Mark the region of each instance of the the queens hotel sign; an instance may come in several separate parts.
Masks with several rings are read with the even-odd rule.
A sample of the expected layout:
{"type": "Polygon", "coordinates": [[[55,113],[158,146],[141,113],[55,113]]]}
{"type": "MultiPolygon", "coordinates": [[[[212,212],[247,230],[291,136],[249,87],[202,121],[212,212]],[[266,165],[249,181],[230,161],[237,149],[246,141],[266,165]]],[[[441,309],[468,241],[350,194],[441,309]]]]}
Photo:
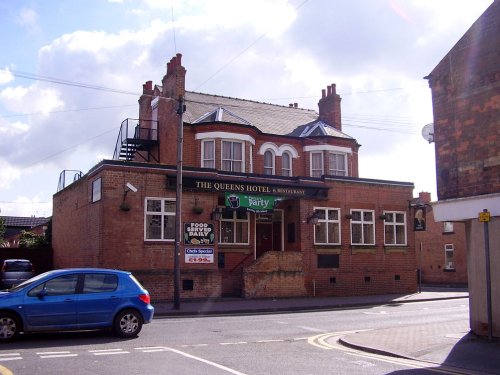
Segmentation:
{"type": "MultiPolygon", "coordinates": [[[[192,177],[183,177],[183,189],[192,191],[219,192],[225,192],[274,195],[299,198],[303,197],[316,198],[326,198],[328,190],[327,187],[302,184],[290,185],[283,184],[261,183],[245,182],[233,180],[226,180],[208,179],[192,177]]],[[[175,177],[171,176],[167,176],[167,187],[175,187],[175,177]]]]}

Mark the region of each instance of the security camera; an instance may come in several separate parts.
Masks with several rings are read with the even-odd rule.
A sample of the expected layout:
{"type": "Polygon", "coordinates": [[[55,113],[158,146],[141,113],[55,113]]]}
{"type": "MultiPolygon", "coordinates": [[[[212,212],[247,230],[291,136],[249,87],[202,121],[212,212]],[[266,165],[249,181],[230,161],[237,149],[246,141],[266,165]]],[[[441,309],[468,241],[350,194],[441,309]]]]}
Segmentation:
{"type": "Polygon", "coordinates": [[[136,192],[139,190],[129,182],[127,182],[126,185],[127,188],[131,190],[131,191],[135,193],[136,192]]]}

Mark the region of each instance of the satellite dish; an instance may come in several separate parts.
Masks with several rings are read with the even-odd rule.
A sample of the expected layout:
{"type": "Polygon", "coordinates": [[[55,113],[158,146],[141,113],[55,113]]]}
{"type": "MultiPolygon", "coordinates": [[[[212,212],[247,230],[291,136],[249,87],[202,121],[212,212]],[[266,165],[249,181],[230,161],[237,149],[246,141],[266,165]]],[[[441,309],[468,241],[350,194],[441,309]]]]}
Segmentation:
{"type": "Polygon", "coordinates": [[[422,137],[430,143],[434,142],[434,125],[433,123],[429,123],[422,128],[422,137]]]}

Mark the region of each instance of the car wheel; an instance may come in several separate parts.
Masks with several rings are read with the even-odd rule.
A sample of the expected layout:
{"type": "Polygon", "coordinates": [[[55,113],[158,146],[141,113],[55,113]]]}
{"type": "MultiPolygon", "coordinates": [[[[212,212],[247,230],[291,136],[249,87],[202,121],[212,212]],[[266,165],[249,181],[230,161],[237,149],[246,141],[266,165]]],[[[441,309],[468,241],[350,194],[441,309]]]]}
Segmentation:
{"type": "Polygon", "coordinates": [[[18,318],[14,315],[10,313],[5,312],[0,314],[0,342],[7,342],[12,341],[18,336],[21,326],[18,318]]]}
{"type": "Polygon", "coordinates": [[[115,318],[114,323],[114,332],[117,336],[121,337],[126,338],[134,337],[138,335],[142,328],[143,322],[142,316],[138,312],[134,310],[124,310],[118,314],[115,318]]]}

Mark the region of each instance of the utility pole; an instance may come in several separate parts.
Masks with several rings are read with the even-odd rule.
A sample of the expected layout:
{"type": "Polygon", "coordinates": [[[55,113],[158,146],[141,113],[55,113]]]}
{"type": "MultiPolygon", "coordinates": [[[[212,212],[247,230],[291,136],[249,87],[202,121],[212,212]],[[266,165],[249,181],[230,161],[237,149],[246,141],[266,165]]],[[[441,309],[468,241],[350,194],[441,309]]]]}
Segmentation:
{"type": "Polygon", "coordinates": [[[182,232],[182,219],[181,215],[182,211],[182,176],[183,154],[183,114],[185,110],[184,98],[181,94],[178,99],[178,106],[177,113],[179,117],[177,137],[177,162],[176,185],[176,211],[175,234],[174,273],[174,309],[179,310],[180,306],[180,259],[182,232]]]}

